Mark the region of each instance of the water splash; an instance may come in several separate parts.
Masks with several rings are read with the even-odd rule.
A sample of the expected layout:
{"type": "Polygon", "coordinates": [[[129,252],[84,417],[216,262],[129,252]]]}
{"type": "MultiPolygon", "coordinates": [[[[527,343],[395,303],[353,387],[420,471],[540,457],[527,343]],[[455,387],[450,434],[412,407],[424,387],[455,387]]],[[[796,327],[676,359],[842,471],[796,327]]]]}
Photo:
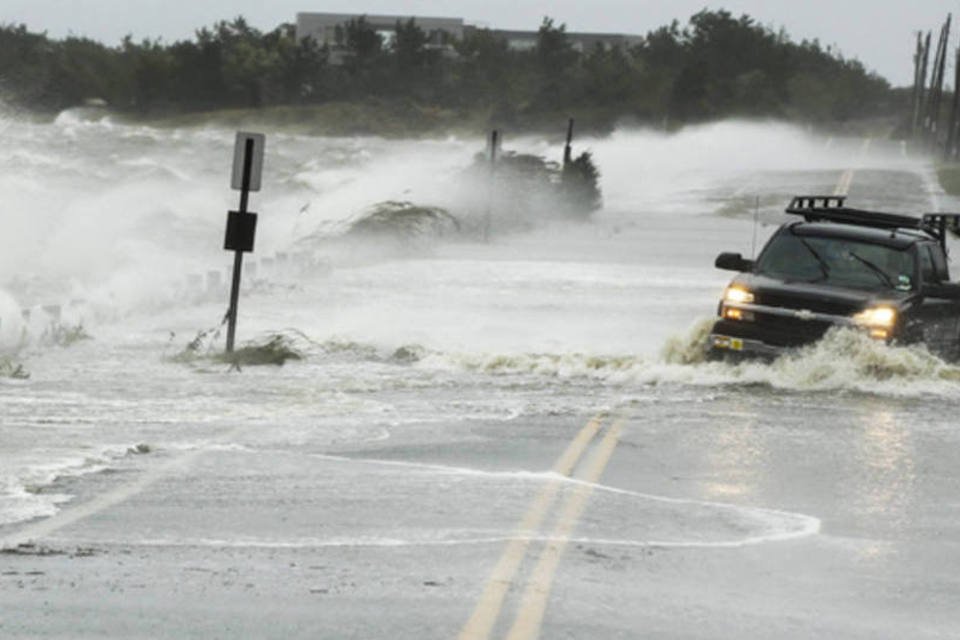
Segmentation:
{"type": "Polygon", "coordinates": [[[709,336],[715,322],[715,318],[704,318],[697,321],[692,327],[687,334],[670,336],[661,351],[661,357],[667,364],[688,365],[700,364],[706,362],[707,348],[709,336]]]}
{"type": "MultiPolygon", "coordinates": [[[[853,329],[832,330],[819,342],[791,352],[771,362],[747,360],[736,364],[706,360],[706,345],[713,318],[701,318],[689,330],[668,339],[659,355],[575,352],[545,353],[445,350],[412,343],[396,345],[367,343],[341,339],[315,340],[298,331],[266,334],[250,344],[269,349],[270,345],[281,345],[311,363],[373,363],[392,367],[411,368],[423,374],[471,375],[498,377],[514,377],[543,384],[555,382],[625,388],[665,384],[701,386],[758,387],[805,392],[849,391],[894,396],[942,395],[960,398],[960,366],[945,362],[921,346],[889,346],[853,329]]],[[[198,347],[185,357],[189,361],[220,361],[212,346],[198,347]]]]}

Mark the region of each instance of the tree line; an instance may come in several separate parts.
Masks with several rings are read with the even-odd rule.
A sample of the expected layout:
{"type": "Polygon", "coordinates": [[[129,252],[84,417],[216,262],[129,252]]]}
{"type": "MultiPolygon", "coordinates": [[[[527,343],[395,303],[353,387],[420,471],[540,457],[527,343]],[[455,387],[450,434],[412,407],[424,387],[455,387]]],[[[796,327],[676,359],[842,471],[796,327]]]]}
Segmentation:
{"type": "Polygon", "coordinates": [[[413,20],[398,23],[392,37],[386,40],[363,17],[345,24],[335,50],[309,39],[298,42],[293,25],[286,24],[266,33],[238,18],[198,30],[192,39],[166,44],[158,40],[134,42],[129,36],[114,48],[86,38],[52,39],[17,25],[0,26],[0,100],[44,111],[58,111],[98,98],[120,112],[149,116],[230,108],[255,108],[279,105],[308,105],[348,101],[402,101],[423,106],[474,112],[484,108],[501,123],[558,112],[592,112],[644,122],[693,122],[732,116],[778,117],[818,122],[891,114],[902,106],[887,81],[817,41],[793,42],[783,31],[775,32],[746,16],[707,10],[696,13],[683,27],[676,21],[647,34],[637,45],[626,48],[597,46],[590,51],[577,51],[563,26],[545,17],[532,50],[514,50],[491,30],[477,29],[438,48],[413,20]]]}

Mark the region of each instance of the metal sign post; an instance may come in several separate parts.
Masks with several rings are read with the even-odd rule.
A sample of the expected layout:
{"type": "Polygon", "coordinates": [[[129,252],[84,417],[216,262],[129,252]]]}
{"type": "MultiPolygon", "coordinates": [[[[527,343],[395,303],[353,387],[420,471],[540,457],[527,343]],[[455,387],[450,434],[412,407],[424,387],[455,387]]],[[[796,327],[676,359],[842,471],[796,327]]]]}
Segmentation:
{"type": "Polygon", "coordinates": [[[228,325],[226,353],[234,353],[240,283],[243,263],[243,252],[253,252],[257,220],[257,213],[247,212],[249,191],[260,191],[265,140],[264,134],[238,132],[236,139],[231,188],[241,191],[239,211],[228,211],[224,248],[235,252],[228,316],[228,325]]]}

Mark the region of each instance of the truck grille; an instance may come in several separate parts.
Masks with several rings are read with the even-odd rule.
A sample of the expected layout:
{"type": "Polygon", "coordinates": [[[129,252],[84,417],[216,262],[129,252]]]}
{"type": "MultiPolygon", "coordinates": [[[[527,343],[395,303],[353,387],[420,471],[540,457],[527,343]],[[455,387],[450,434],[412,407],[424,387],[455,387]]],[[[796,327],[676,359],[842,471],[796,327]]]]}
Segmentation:
{"type": "Polygon", "coordinates": [[[800,346],[820,339],[833,324],[827,322],[756,313],[754,323],[756,327],[764,336],[763,340],[771,344],[788,347],[800,346]]]}
{"type": "Polygon", "coordinates": [[[791,309],[805,309],[813,312],[838,315],[852,315],[861,309],[860,304],[814,297],[799,297],[794,294],[788,295],[775,292],[762,292],[757,294],[757,304],[774,307],[779,307],[791,309]]]}

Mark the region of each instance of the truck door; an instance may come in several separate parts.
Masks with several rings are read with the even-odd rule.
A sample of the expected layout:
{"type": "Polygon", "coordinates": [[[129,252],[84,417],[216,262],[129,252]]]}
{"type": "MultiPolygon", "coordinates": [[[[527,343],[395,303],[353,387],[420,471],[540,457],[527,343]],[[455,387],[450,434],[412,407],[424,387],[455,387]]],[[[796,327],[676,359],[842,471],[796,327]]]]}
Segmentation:
{"type": "MultiPolygon", "coordinates": [[[[923,327],[924,341],[930,350],[946,358],[952,359],[960,355],[960,301],[924,297],[919,312],[923,327]]],[[[949,282],[949,274],[945,258],[939,245],[931,243],[922,243],[917,246],[920,269],[921,284],[937,284],[949,282]]]]}

